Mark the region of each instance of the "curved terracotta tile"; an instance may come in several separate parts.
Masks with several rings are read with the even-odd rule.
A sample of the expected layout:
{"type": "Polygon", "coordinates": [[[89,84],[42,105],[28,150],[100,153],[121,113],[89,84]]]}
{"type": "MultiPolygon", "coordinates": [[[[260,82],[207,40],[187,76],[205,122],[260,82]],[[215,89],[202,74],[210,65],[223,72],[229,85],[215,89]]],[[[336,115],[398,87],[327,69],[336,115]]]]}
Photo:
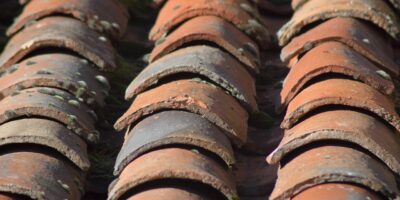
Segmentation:
{"type": "Polygon", "coordinates": [[[96,142],[98,138],[98,134],[95,130],[94,125],[95,120],[90,114],[92,111],[84,104],[77,101],[75,97],[68,93],[60,90],[48,88],[33,88],[29,89],[23,90],[12,96],[7,97],[0,101],[0,123],[2,123],[22,117],[38,116],[52,119],[66,125],[75,133],[90,142],[96,142]]]}
{"type": "Polygon", "coordinates": [[[278,171],[278,179],[270,199],[274,200],[289,199],[303,191],[314,186],[327,183],[346,183],[360,185],[381,194],[389,199],[396,199],[400,197],[394,174],[382,163],[369,156],[363,152],[347,147],[333,146],[323,146],[308,150],[291,160],[278,171]]]}
{"type": "Polygon", "coordinates": [[[63,160],[61,156],[45,149],[31,147],[27,148],[17,148],[4,148],[0,154],[0,168],[2,169],[0,172],[0,191],[10,193],[27,196],[33,199],[43,200],[48,199],[80,199],[83,195],[83,175],[79,170],[63,160]]]}
{"type": "Polygon", "coordinates": [[[186,22],[169,35],[160,43],[154,48],[150,55],[150,63],[186,45],[196,41],[206,41],[214,43],[224,49],[248,67],[250,71],[257,73],[259,72],[259,51],[257,46],[250,38],[234,27],[234,26],[220,18],[213,16],[200,16],[202,17],[197,17],[186,22]]]}
{"type": "Polygon", "coordinates": [[[308,0],[308,2],[299,8],[288,23],[284,25],[278,33],[279,41],[280,45],[282,46],[286,44],[297,34],[301,31],[301,29],[310,24],[315,22],[335,17],[350,17],[359,18],[373,23],[383,29],[395,39],[399,39],[399,31],[400,33],[399,23],[395,14],[391,8],[382,0],[354,0],[350,1],[346,0],[308,0]]]}
{"type": "Polygon", "coordinates": [[[218,163],[203,155],[190,150],[174,148],[167,149],[162,149],[150,152],[141,156],[128,165],[122,172],[115,185],[113,185],[109,194],[108,200],[117,200],[125,193],[141,184],[152,181],[167,179],[173,179],[188,180],[208,185],[223,193],[225,197],[229,199],[236,195],[234,183],[229,175],[218,163]]]}
{"type": "Polygon", "coordinates": [[[163,188],[158,188],[150,189],[143,191],[128,198],[126,199],[129,200],[212,200],[217,198],[209,197],[204,197],[210,195],[207,193],[203,193],[203,191],[198,191],[197,192],[195,188],[187,188],[167,187],[161,187],[163,188]]]}
{"type": "Polygon", "coordinates": [[[292,59],[292,63],[298,62],[298,57],[316,46],[328,41],[335,41],[343,43],[357,51],[359,53],[367,58],[389,73],[399,77],[399,68],[394,61],[393,51],[387,46],[391,46],[390,40],[381,34],[371,25],[358,19],[350,18],[345,18],[338,17],[329,20],[321,24],[301,35],[295,38],[286,46],[281,50],[281,58],[285,63],[292,59]]]}
{"type": "Polygon", "coordinates": [[[105,37],[96,32],[80,21],[67,17],[53,16],[42,19],[17,34],[9,41],[0,57],[0,65],[2,70],[5,70],[21,60],[30,53],[36,50],[46,48],[64,48],[75,52],[97,65],[100,69],[107,70],[111,70],[116,68],[114,50],[110,41],[105,37]]]}
{"type": "Polygon", "coordinates": [[[359,112],[346,110],[336,110],[332,111],[328,111],[316,114],[306,119],[286,132],[284,137],[277,149],[269,155],[267,161],[272,164],[276,164],[287,155],[305,145],[319,141],[342,141],[351,142],[358,145],[372,153],[396,173],[400,175],[400,156],[398,152],[400,152],[400,138],[392,129],[374,117],[359,112]]]}
{"type": "Polygon", "coordinates": [[[108,82],[93,65],[88,64],[87,61],[71,55],[55,53],[49,53],[31,57],[22,61],[2,73],[0,80],[0,99],[13,94],[18,88],[47,87],[56,88],[62,90],[67,91],[73,94],[78,98],[80,98],[89,105],[96,107],[105,105],[104,100],[109,89],[108,82]],[[104,81],[104,83],[96,79],[96,77],[104,81]]]}
{"type": "Polygon", "coordinates": [[[70,131],[63,125],[54,121],[42,119],[37,119],[31,118],[29,119],[21,119],[8,122],[4,124],[0,125],[0,146],[3,146],[11,144],[35,144],[47,146],[59,152],[65,156],[78,167],[83,171],[87,171],[90,166],[85,142],[75,134],[70,131]]]}
{"type": "Polygon", "coordinates": [[[343,183],[330,183],[326,184],[318,185],[317,186],[307,189],[291,199],[296,200],[308,200],[312,199],[316,197],[326,200],[350,199],[348,198],[350,197],[354,199],[385,200],[380,195],[376,193],[359,186],[343,183]]]}
{"type": "Polygon", "coordinates": [[[116,122],[114,126],[117,130],[121,130],[133,124],[145,116],[162,110],[169,110],[173,109],[190,111],[201,115],[215,124],[227,133],[228,136],[239,146],[245,142],[247,137],[247,124],[248,114],[234,98],[221,89],[208,83],[193,79],[194,80],[185,80],[175,81],[165,84],[141,94],[136,97],[133,103],[126,113],[116,122]]]}
{"type": "Polygon", "coordinates": [[[221,130],[206,119],[199,115],[181,111],[165,111],[163,112],[154,114],[144,119],[135,125],[130,132],[125,138],[124,144],[116,160],[114,171],[114,175],[118,175],[130,162],[145,153],[154,149],[158,149],[162,147],[180,144],[201,148],[213,153],[221,158],[229,166],[233,165],[235,161],[231,145],[228,139],[221,130]]]}
{"type": "Polygon", "coordinates": [[[180,0],[169,0],[164,5],[159,14],[155,24],[151,30],[149,36],[150,40],[155,41],[162,39],[175,28],[186,21],[199,16],[215,16],[220,18],[229,22],[256,40],[262,47],[267,47],[271,42],[271,34],[265,28],[254,16],[250,16],[256,11],[247,12],[243,5],[247,5],[246,7],[251,8],[251,4],[249,4],[247,0],[198,0],[194,1],[180,0]]]}
{"type": "MultiPolygon", "coordinates": [[[[295,10],[299,9],[302,6],[308,1],[310,0],[292,0],[292,8],[295,10]]],[[[389,1],[395,8],[399,9],[400,5],[400,2],[397,0],[389,0],[389,1]]]]}
{"type": "Polygon", "coordinates": [[[282,128],[288,129],[294,126],[296,122],[307,114],[316,109],[324,106],[335,105],[341,105],[354,107],[366,110],[375,114],[385,120],[395,128],[400,131],[400,122],[399,117],[395,110],[393,102],[387,97],[365,84],[356,81],[343,79],[330,79],[321,81],[314,84],[305,89],[296,96],[291,102],[288,107],[286,115],[281,125],[282,128]]]}
{"type": "Polygon", "coordinates": [[[216,48],[205,46],[193,46],[175,51],[156,61],[145,68],[131,83],[127,88],[125,98],[130,100],[142,92],[156,85],[161,79],[187,73],[204,76],[216,83],[238,99],[250,112],[258,110],[256,99],[255,100],[256,95],[255,82],[252,76],[233,58],[228,54],[216,48]]]}
{"type": "Polygon", "coordinates": [[[9,28],[6,35],[10,36],[27,26],[33,21],[54,15],[66,15],[71,16],[84,22],[91,28],[97,31],[111,35],[115,38],[121,38],[125,32],[128,22],[129,14],[125,6],[122,5],[119,1],[113,0],[103,0],[99,1],[93,0],[35,0],[28,3],[24,8],[21,14],[13,24],[9,28]]]}
{"type": "Polygon", "coordinates": [[[310,81],[319,76],[330,74],[342,74],[348,76],[348,77],[362,82],[368,85],[384,94],[389,96],[393,94],[394,90],[394,85],[389,74],[378,68],[364,57],[359,54],[352,49],[341,43],[337,42],[326,42],[314,48],[304,55],[297,64],[294,65],[291,69],[285,80],[281,93],[281,103],[283,107],[286,107],[289,103],[310,81]]]}

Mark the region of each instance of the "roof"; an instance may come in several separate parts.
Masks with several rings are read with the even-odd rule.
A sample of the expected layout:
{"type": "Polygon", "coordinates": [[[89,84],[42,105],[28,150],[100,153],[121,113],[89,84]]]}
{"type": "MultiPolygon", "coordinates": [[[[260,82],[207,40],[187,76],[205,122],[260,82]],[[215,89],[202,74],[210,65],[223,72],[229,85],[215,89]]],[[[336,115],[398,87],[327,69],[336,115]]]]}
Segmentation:
{"type": "MultiPolygon", "coordinates": [[[[0,169],[0,199],[166,199],[239,199],[249,200],[312,199],[317,196],[326,199],[351,196],[366,199],[396,199],[400,196],[397,181],[400,170],[399,123],[397,94],[399,22],[398,24],[398,1],[364,0],[300,0],[286,1],[260,0],[207,0],[191,1],[183,0],[153,1],[150,5],[124,0],[125,5],[116,0],[58,0],[50,3],[46,0],[20,1],[23,10],[6,32],[9,39],[0,57],[0,169]]],[[[16,2],[0,3],[13,12],[0,14],[0,18],[5,22],[20,9],[16,2]]]]}

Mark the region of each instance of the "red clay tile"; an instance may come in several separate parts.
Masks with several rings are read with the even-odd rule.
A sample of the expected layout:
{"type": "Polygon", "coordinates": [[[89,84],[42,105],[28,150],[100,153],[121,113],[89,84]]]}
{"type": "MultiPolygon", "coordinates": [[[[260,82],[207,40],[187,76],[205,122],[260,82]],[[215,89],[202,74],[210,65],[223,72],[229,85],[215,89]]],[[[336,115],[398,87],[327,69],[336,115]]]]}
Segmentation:
{"type": "Polygon", "coordinates": [[[256,12],[250,9],[250,12],[246,12],[246,8],[251,8],[251,4],[246,0],[198,0],[194,1],[180,0],[168,0],[160,12],[156,22],[150,33],[149,37],[153,42],[161,39],[175,28],[186,21],[199,16],[215,16],[220,18],[229,22],[253,38],[263,47],[267,47],[271,42],[271,35],[257,20],[253,15],[256,12]]]}
{"type": "Polygon", "coordinates": [[[77,101],[75,97],[68,93],[60,90],[49,88],[33,88],[19,91],[13,96],[7,97],[0,101],[0,123],[2,123],[22,117],[38,116],[52,119],[66,125],[74,132],[90,142],[96,142],[98,139],[98,134],[95,130],[94,125],[95,120],[90,113],[93,112],[84,104],[77,101]]]}
{"type": "Polygon", "coordinates": [[[11,144],[36,144],[49,147],[61,153],[82,170],[85,171],[89,170],[90,164],[88,157],[86,147],[86,143],[74,133],[67,129],[64,125],[50,120],[29,118],[31,119],[20,119],[8,122],[0,126],[0,146],[3,146],[11,144]]]}
{"type": "Polygon", "coordinates": [[[334,18],[325,22],[301,35],[295,38],[286,46],[282,49],[281,58],[284,62],[289,62],[292,58],[293,62],[297,62],[299,55],[303,54],[318,45],[327,41],[337,41],[347,45],[347,46],[351,47],[389,73],[393,74],[395,76],[399,76],[399,68],[393,58],[393,51],[390,47],[391,43],[388,38],[381,34],[371,25],[358,19],[350,18],[342,18],[334,18]]]}
{"type": "Polygon", "coordinates": [[[255,100],[256,95],[255,82],[252,76],[233,58],[228,54],[216,48],[205,46],[194,46],[175,51],[169,54],[146,67],[132,82],[127,88],[125,98],[130,99],[156,85],[161,79],[168,78],[182,74],[190,74],[203,76],[211,80],[226,90],[232,95],[236,97],[250,112],[258,110],[256,99],[255,100]]]}
{"type": "Polygon", "coordinates": [[[378,68],[364,57],[359,54],[352,49],[341,43],[337,42],[326,42],[314,48],[304,55],[297,64],[294,65],[291,69],[285,80],[281,93],[281,98],[282,106],[286,107],[291,100],[303,89],[305,85],[315,78],[319,76],[333,74],[342,74],[356,80],[361,81],[366,84],[386,95],[392,95],[394,91],[394,85],[389,74],[378,68]]]}
{"type": "Polygon", "coordinates": [[[9,41],[0,57],[0,65],[3,70],[10,67],[14,64],[18,62],[30,53],[39,49],[64,48],[75,52],[97,65],[100,69],[107,70],[111,70],[116,68],[114,50],[111,43],[107,38],[92,30],[85,24],[77,20],[66,17],[55,16],[45,18],[35,23],[17,34],[9,41]]]}
{"type": "Polygon", "coordinates": [[[162,149],[150,152],[138,158],[131,163],[124,169],[116,183],[111,189],[108,199],[111,200],[117,200],[125,193],[141,184],[153,181],[167,179],[189,180],[208,185],[214,188],[224,194],[226,198],[230,199],[236,196],[235,187],[233,181],[229,175],[218,163],[207,157],[199,153],[190,150],[174,148],[170,148],[168,149],[162,149]]]}
{"type": "Polygon", "coordinates": [[[88,64],[86,60],[83,60],[78,57],[66,54],[51,53],[34,56],[22,61],[5,71],[0,79],[0,99],[10,95],[15,92],[16,89],[21,88],[44,87],[49,87],[67,91],[73,94],[78,98],[80,98],[89,105],[100,106],[104,106],[104,100],[109,89],[108,82],[93,65],[88,64]],[[101,82],[96,79],[101,79],[101,82]]]}
{"type": "Polygon", "coordinates": [[[359,18],[373,23],[383,29],[394,38],[398,40],[400,30],[399,23],[395,14],[391,8],[382,0],[354,0],[350,1],[346,0],[308,0],[308,2],[299,8],[295,13],[290,21],[282,27],[282,29],[278,32],[279,42],[281,46],[286,44],[306,26],[315,22],[336,17],[350,17],[359,18]]]}
{"type": "Polygon", "coordinates": [[[291,199],[296,200],[308,200],[313,199],[317,197],[320,199],[329,200],[336,200],[341,199],[343,200],[351,198],[355,200],[355,199],[381,200],[385,200],[382,196],[376,193],[359,186],[343,183],[329,183],[327,184],[323,184],[307,189],[291,199]]]}
{"type": "Polygon", "coordinates": [[[122,5],[119,1],[113,0],[103,0],[99,1],[93,0],[34,0],[25,5],[22,13],[13,24],[9,28],[7,31],[8,36],[12,35],[27,26],[32,22],[53,15],[64,15],[71,16],[84,22],[91,28],[97,31],[108,34],[116,38],[121,38],[125,32],[128,22],[129,14],[125,6],[122,5]]]}
{"type": "Polygon", "coordinates": [[[183,145],[202,148],[218,156],[229,166],[233,165],[235,161],[231,145],[228,139],[221,130],[206,119],[199,115],[187,112],[179,111],[165,111],[163,112],[154,114],[144,119],[135,125],[130,132],[125,138],[124,144],[116,160],[114,175],[118,175],[131,161],[143,154],[154,149],[158,149],[166,146],[177,145],[183,145]]]}
{"type": "MultiPolygon", "coordinates": [[[[292,0],[292,8],[296,10],[298,9],[305,4],[308,0],[292,0]]],[[[400,4],[399,0],[389,0],[389,1],[395,8],[399,9],[400,5],[400,4]]]]}
{"type": "Polygon", "coordinates": [[[290,199],[304,190],[325,183],[344,183],[360,185],[379,193],[389,199],[396,199],[400,197],[394,174],[385,166],[381,163],[363,152],[348,147],[340,146],[322,146],[308,150],[286,163],[278,172],[278,179],[273,192],[270,198],[272,200],[290,199]]]}
{"type": "Polygon", "coordinates": [[[400,122],[399,117],[394,108],[394,104],[390,99],[369,86],[365,84],[356,81],[343,79],[330,79],[321,81],[314,84],[305,89],[296,96],[289,104],[285,118],[281,125],[282,128],[288,129],[292,127],[304,116],[314,110],[325,106],[334,105],[341,105],[359,108],[375,114],[385,120],[399,131],[400,129],[400,122]]]}
{"type": "Polygon", "coordinates": [[[211,84],[202,82],[201,80],[194,79],[192,80],[184,80],[176,81],[165,84],[141,94],[136,97],[133,103],[126,113],[118,120],[114,126],[117,130],[121,130],[133,124],[145,116],[162,110],[168,110],[172,109],[185,110],[202,115],[205,118],[209,120],[225,131],[235,144],[240,146],[246,141],[247,135],[247,124],[248,114],[234,98],[221,89],[211,84]]]}
{"type": "Polygon", "coordinates": [[[248,67],[250,71],[257,73],[259,72],[259,51],[257,45],[247,36],[223,19],[213,16],[200,16],[202,17],[197,17],[186,22],[169,35],[152,50],[150,57],[150,62],[153,62],[158,59],[185,45],[198,41],[202,42],[206,41],[214,43],[224,49],[248,67]]]}
{"type": "Polygon", "coordinates": [[[0,172],[0,191],[16,194],[28,196],[33,199],[41,200],[50,199],[80,199],[83,195],[83,174],[75,167],[63,160],[63,158],[57,154],[46,149],[34,148],[35,147],[18,148],[14,147],[12,148],[4,148],[0,154],[0,168],[2,169],[0,172]]]}
{"type": "Polygon", "coordinates": [[[332,111],[328,111],[316,114],[306,119],[291,129],[286,131],[284,138],[278,148],[268,157],[267,161],[272,164],[276,164],[287,155],[305,145],[319,141],[345,141],[354,143],[364,148],[373,154],[383,162],[396,173],[400,175],[400,156],[398,152],[400,152],[400,140],[399,135],[395,133],[392,129],[373,116],[354,111],[344,110],[336,110],[332,111]]]}
{"type": "Polygon", "coordinates": [[[128,198],[126,199],[129,200],[209,200],[218,199],[210,195],[209,191],[200,191],[196,188],[192,188],[186,187],[187,188],[171,187],[158,187],[160,188],[155,188],[147,189],[128,198]]]}

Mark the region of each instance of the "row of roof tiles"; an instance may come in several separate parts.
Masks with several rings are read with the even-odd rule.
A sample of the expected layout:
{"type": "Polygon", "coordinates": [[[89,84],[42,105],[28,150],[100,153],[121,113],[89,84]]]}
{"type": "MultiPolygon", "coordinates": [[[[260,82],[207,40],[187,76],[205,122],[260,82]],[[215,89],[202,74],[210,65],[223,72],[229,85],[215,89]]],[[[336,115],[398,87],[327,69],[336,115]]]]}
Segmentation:
{"type": "MultiPolygon", "coordinates": [[[[277,182],[270,199],[312,199],[316,197],[323,199],[339,198],[349,196],[367,199],[399,199],[399,193],[397,179],[399,172],[399,164],[398,151],[400,139],[398,134],[399,130],[399,117],[395,109],[394,94],[395,90],[394,81],[398,76],[399,69],[394,60],[393,45],[398,38],[399,24],[398,17],[389,2],[377,0],[355,0],[351,1],[335,0],[315,0],[301,1],[292,0],[292,6],[295,12],[292,18],[278,33],[280,44],[284,46],[281,55],[282,60],[288,63],[290,71],[283,84],[281,95],[281,111],[287,111],[281,126],[285,131],[285,135],[277,149],[269,155],[267,161],[272,164],[280,163],[277,182]]],[[[389,1],[397,7],[396,1],[389,1]]]]}
{"type": "Polygon", "coordinates": [[[84,0],[46,1],[36,0],[34,1],[21,1],[25,6],[21,14],[7,32],[11,38],[0,58],[1,112],[0,116],[1,144],[0,157],[2,168],[0,175],[0,191],[3,199],[81,199],[84,193],[85,176],[90,166],[87,151],[87,145],[94,144],[99,141],[99,134],[95,127],[97,119],[96,111],[104,105],[104,100],[108,93],[110,86],[106,78],[102,75],[102,71],[115,69],[115,58],[112,40],[116,41],[124,33],[128,19],[127,11],[117,0],[104,0],[100,2],[92,0],[84,0]]]}
{"type": "Polygon", "coordinates": [[[249,114],[258,111],[254,76],[259,72],[260,59],[259,45],[264,43],[267,47],[271,42],[271,36],[258,19],[252,3],[245,0],[225,1],[218,0],[206,1],[169,0],[165,2],[158,2],[162,7],[148,38],[156,44],[149,57],[150,63],[132,82],[126,91],[126,100],[133,100],[131,107],[114,125],[117,130],[127,129],[125,140],[116,162],[114,173],[118,178],[110,186],[109,199],[165,199],[168,195],[168,199],[238,199],[235,183],[230,168],[236,164],[232,145],[240,147],[246,143],[248,126],[247,121],[249,114]]]}

